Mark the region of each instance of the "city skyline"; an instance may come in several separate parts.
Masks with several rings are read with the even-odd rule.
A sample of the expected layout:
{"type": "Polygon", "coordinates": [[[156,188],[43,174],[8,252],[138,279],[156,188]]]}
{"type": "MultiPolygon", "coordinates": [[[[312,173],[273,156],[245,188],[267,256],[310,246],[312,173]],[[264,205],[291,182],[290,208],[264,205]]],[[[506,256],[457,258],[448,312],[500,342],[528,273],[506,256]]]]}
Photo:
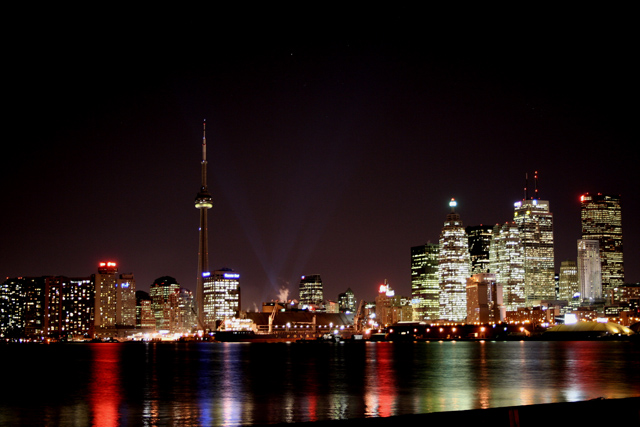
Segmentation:
{"type": "Polygon", "coordinates": [[[409,8],[366,14],[372,23],[365,25],[359,11],[346,10],[344,18],[332,18],[337,33],[323,40],[311,39],[312,28],[295,40],[272,37],[248,40],[208,37],[206,54],[179,53],[166,47],[163,36],[143,48],[116,49],[99,25],[87,35],[96,48],[89,52],[67,43],[67,35],[54,32],[26,60],[21,52],[11,51],[16,85],[10,92],[10,128],[24,144],[9,144],[2,156],[6,161],[0,257],[1,277],[60,275],[79,277],[94,273],[99,261],[116,260],[121,271],[135,274],[137,288],[148,291],[155,278],[170,276],[195,293],[198,213],[193,207],[193,192],[200,181],[199,164],[203,118],[208,121],[209,190],[217,200],[209,211],[209,269],[231,268],[242,275],[243,310],[278,297],[284,286],[295,299],[301,275],[321,274],[326,297],[333,298],[351,287],[357,299],[373,299],[385,278],[398,294],[411,295],[410,249],[414,246],[437,242],[448,202],[453,196],[466,226],[503,224],[513,219],[513,204],[521,199],[524,175],[538,170],[540,198],[549,201],[554,217],[555,271],[563,260],[576,260],[577,240],[581,238],[580,194],[621,194],[626,283],[640,280],[640,228],[637,224],[640,206],[634,194],[640,186],[635,170],[633,115],[626,105],[632,80],[624,59],[630,46],[624,25],[605,35],[580,22],[570,24],[577,40],[564,35],[566,22],[548,21],[542,38],[536,26],[509,26],[509,39],[517,41],[517,51],[502,42],[507,36],[466,28],[462,39],[443,40],[424,30],[409,8]],[[46,75],[23,73],[21,67],[37,70],[40,61],[55,64],[46,75]],[[390,28],[380,24],[390,20],[412,24],[390,28]],[[58,44],[69,47],[60,53],[58,44]]]}

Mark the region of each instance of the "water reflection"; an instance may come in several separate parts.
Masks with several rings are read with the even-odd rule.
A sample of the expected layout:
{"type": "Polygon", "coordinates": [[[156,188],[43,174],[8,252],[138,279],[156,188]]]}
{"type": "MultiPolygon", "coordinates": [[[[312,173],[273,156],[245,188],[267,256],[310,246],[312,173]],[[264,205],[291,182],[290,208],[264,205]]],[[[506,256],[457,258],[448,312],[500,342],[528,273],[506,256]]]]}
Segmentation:
{"type": "Polygon", "coordinates": [[[5,346],[0,353],[0,362],[6,370],[20,373],[22,380],[0,388],[0,425],[147,425],[224,426],[370,417],[593,399],[599,397],[616,398],[640,395],[640,345],[632,343],[614,342],[434,342],[416,343],[264,344],[84,344],[41,346],[5,346]]]}
{"type": "Polygon", "coordinates": [[[91,377],[88,400],[91,411],[91,419],[92,425],[99,427],[105,427],[118,426],[120,423],[120,417],[119,410],[122,398],[121,375],[120,367],[122,362],[121,357],[122,346],[114,345],[105,345],[104,344],[87,344],[91,347],[92,355],[92,364],[91,377]]]}

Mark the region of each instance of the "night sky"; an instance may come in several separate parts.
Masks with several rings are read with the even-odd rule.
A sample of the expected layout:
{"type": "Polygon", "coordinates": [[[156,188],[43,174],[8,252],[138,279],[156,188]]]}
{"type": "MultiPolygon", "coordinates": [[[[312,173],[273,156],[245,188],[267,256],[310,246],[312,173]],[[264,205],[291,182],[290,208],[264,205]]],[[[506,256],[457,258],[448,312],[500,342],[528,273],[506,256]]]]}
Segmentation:
{"type": "Polygon", "coordinates": [[[43,10],[30,20],[30,32],[16,33],[5,51],[5,112],[4,123],[0,273],[2,277],[54,275],[89,276],[101,260],[117,260],[120,273],[134,273],[138,289],[147,290],[156,278],[168,275],[195,292],[199,216],[193,202],[200,185],[202,122],[207,121],[209,187],[215,206],[209,211],[210,269],[229,267],[241,273],[242,309],[252,309],[286,291],[297,299],[300,275],[321,274],[326,298],[334,300],[350,286],[357,298],[372,301],[385,278],[399,294],[410,296],[410,247],[437,241],[453,196],[464,225],[505,223],[513,218],[513,203],[523,198],[524,176],[539,172],[539,197],[549,201],[554,217],[556,270],[564,259],[575,259],[580,230],[579,196],[587,191],[622,195],[626,282],[640,282],[640,249],[637,111],[636,33],[628,10],[541,11],[495,10],[435,11],[398,6],[375,9],[345,8],[318,3],[292,9],[268,7],[247,10],[105,11],[78,21],[56,8],[57,20],[43,10]]]}

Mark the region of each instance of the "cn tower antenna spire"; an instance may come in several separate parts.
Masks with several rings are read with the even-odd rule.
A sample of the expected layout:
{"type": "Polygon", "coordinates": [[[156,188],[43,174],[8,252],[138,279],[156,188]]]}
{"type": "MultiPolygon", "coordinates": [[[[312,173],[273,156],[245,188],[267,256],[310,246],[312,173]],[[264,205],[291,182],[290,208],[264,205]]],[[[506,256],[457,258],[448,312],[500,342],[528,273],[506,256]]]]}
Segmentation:
{"type": "Polygon", "coordinates": [[[213,208],[212,197],[207,188],[207,183],[206,136],[206,118],[203,123],[202,152],[201,170],[202,176],[201,187],[195,198],[195,206],[200,212],[199,240],[196,291],[196,299],[198,323],[199,328],[206,330],[208,326],[206,317],[204,299],[204,288],[205,276],[209,275],[208,236],[207,210],[213,208]]]}

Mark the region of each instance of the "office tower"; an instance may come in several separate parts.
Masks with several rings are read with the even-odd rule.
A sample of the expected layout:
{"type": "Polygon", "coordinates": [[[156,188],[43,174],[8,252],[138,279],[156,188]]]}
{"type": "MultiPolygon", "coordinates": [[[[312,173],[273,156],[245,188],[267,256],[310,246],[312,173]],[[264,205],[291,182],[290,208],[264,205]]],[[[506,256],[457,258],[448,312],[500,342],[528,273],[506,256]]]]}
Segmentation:
{"type": "Polygon", "coordinates": [[[556,300],[555,283],[553,225],[553,216],[549,208],[549,202],[538,198],[537,181],[537,171],[535,195],[532,199],[527,199],[527,190],[525,185],[525,199],[514,204],[514,220],[519,228],[524,248],[525,294],[527,306],[539,305],[541,300],[556,300]]]}
{"type": "Polygon", "coordinates": [[[467,226],[465,230],[468,237],[468,245],[471,263],[471,274],[489,273],[490,255],[490,246],[492,235],[493,226],[485,225],[479,225],[477,226],[467,226]]]}
{"type": "Polygon", "coordinates": [[[595,302],[602,299],[603,294],[602,285],[601,261],[599,253],[599,240],[587,240],[583,239],[578,241],[578,273],[580,288],[581,300],[585,302],[595,302]]]}
{"type": "Polygon", "coordinates": [[[587,193],[581,196],[581,207],[582,239],[599,240],[599,247],[601,263],[603,293],[608,294],[614,288],[624,284],[623,243],[622,238],[621,203],[621,196],[600,194],[592,195],[587,193]]]}
{"type": "Polygon", "coordinates": [[[196,290],[196,298],[198,322],[200,328],[205,328],[204,292],[204,278],[203,274],[208,273],[208,238],[207,215],[208,209],[213,207],[211,194],[208,192],[207,181],[206,138],[206,120],[203,124],[201,174],[201,187],[195,199],[195,207],[199,210],[200,216],[199,237],[198,260],[196,290]]]}
{"type": "Polygon", "coordinates": [[[320,275],[310,275],[302,276],[299,285],[299,304],[301,308],[309,307],[313,309],[320,308],[324,302],[323,285],[320,275]]]}
{"type": "Polygon", "coordinates": [[[116,285],[117,289],[116,298],[116,326],[122,326],[133,327],[136,323],[136,300],[135,295],[136,289],[135,280],[133,274],[121,274],[118,279],[116,285]]]}
{"type": "Polygon", "coordinates": [[[217,329],[220,323],[225,320],[235,318],[239,316],[240,306],[240,274],[228,268],[224,268],[215,271],[208,276],[205,273],[204,290],[204,302],[205,324],[208,329],[217,329]]]}
{"type": "Polygon", "coordinates": [[[356,301],[355,296],[352,290],[349,288],[343,293],[339,293],[338,298],[339,312],[348,313],[354,313],[356,310],[356,301]]]}
{"type": "Polygon", "coordinates": [[[142,291],[136,291],[135,295],[136,297],[136,328],[139,329],[156,330],[156,323],[153,311],[152,310],[152,301],[149,293],[142,291]]]}
{"type": "Polygon", "coordinates": [[[411,278],[413,315],[413,320],[419,321],[428,320],[435,320],[439,319],[440,313],[439,292],[440,294],[439,277],[439,244],[426,243],[428,244],[412,247],[411,250],[411,278]]]}
{"type": "Polygon", "coordinates": [[[95,307],[94,311],[96,332],[101,329],[115,328],[116,324],[116,314],[117,286],[117,264],[111,261],[99,262],[97,274],[92,275],[92,279],[94,284],[95,294],[95,307]]]}
{"type": "Polygon", "coordinates": [[[559,286],[559,295],[558,300],[567,301],[570,306],[579,306],[579,298],[575,296],[580,293],[580,288],[578,278],[578,268],[575,261],[568,260],[562,262],[560,267],[559,286]]]}
{"type": "Polygon", "coordinates": [[[493,322],[498,323],[504,321],[505,311],[503,304],[503,290],[501,285],[496,282],[496,275],[488,273],[473,274],[467,281],[466,289],[467,295],[467,323],[488,323],[493,322]]]}
{"type": "Polygon", "coordinates": [[[459,214],[454,210],[457,205],[455,199],[451,199],[450,205],[451,211],[447,216],[444,226],[441,232],[439,244],[439,279],[440,291],[439,298],[441,319],[460,322],[466,319],[466,284],[470,269],[470,260],[468,246],[468,239],[459,214]]]}
{"type": "Polygon", "coordinates": [[[163,333],[173,333],[178,332],[177,328],[178,324],[178,317],[179,297],[180,287],[175,278],[168,276],[164,276],[155,280],[150,288],[151,306],[156,322],[156,330],[163,333]]]}
{"type": "Polygon", "coordinates": [[[501,225],[497,225],[493,227],[490,249],[490,271],[495,274],[497,283],[502,284],[503,294],[503,301],[507,311],[516,311],[520,308],[525,307],[524,274],[524,249],[519,230],[515,222],[511,222],[501,225]]]}

